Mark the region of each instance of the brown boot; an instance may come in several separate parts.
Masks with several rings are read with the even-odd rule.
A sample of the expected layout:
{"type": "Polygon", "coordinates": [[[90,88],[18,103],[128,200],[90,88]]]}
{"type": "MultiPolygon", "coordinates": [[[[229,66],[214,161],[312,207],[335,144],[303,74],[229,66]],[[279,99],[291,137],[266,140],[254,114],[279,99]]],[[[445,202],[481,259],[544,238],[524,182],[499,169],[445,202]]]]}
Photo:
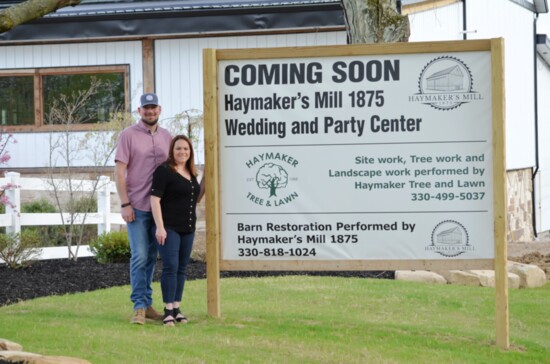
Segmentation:
{"type": "Polygon", "coordinates": [[[164,317],[164,315],[157,311],[151,306],[149,306],[145,311],[145,318],[152,320],[158,321],[162,321],[164,317]]]}
{"type": "Polygon", "coordinates": [[[146,316],[145,309],[141,308],[137,308],[139,309],[135,309],[132,317],[130,322],[133,324],[145,325],[145,318],[146,316]]]}

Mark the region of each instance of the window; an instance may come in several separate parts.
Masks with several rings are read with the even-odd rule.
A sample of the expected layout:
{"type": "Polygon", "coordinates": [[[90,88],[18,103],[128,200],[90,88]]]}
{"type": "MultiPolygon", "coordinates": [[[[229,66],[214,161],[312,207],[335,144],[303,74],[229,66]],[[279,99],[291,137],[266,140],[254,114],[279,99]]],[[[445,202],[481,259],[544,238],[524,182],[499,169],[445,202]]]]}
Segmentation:
{"type": "Polygon", "coordinates": [[[11,125],[34,125],[34,117],[33,108],[34,110],[33,76],[8,76],[6,77],[0,77],[0,100],[2,100],[0,104],[0,122],[2,126],[11,125]]]}
{"type": "Polygon", "coordinates": [[[64,128],[63,124],[70,124],[73,130],[89,130],[93,124],[108,122],[110,115],[116,111],[129,111],[129,82],[128,78],[129,66],[99,66],[97,67],[81,67],[0,71],[0,124],[3,130],[8,132],[27,131],[45,131],[60,130],[64,128]]]}

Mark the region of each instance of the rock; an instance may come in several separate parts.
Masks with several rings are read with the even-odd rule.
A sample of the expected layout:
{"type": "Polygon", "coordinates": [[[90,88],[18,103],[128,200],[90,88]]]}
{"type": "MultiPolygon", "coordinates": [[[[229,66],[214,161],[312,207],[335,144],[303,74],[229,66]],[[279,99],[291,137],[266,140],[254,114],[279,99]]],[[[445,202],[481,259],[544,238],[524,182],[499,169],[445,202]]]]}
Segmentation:
{"type": "Polygon", "coordinates": [[[438,274],[434,272],[419,270],[414,271],[395,271],[395,280],[409,281],[416,282],[432,283],[439,284],[446,284],[447,282],[445,278],[438,274]]]}
{"type": "Polygon", "coordinates": [[[23,362],[26,364],[91,364],[90,362],[82,359],[62,356],[48,356],[31,353],[27,352],[19,351],[0,351],[0,360],[4,360],[10,362],[23,362]]]}
{"type": "Polygon", "coordinates": [[[508,261],[507,270],[519,276],[520,280],[520,288],[532,288],[541,287],[546,284],[546,276],[544,271],[535,265],[518,263],[512,261],[508,261]]]}
{"type": "MultiPolygon", "coordinates": [[[[495,274],[494,270],[469,270],[465,271],[457,270],[452,270],[448,271],[439,271],[435,272],[429,271],[395,271],[395,280],[443,284],[445,283],[454,284],[468,285],[472,286],[495,287],[495,274]]],[[[515,289],[520,288],[520,282],[521,280],[519,275],[508,271],[508,288],[515,289]]]]}
{"type": "Polygon", "coordinates": [[[451,270],[449,271],[445,271],[437,272],[441,275],[446,279],[448,283],[453,284],[458,284],[472,286],[480,286],[481,284],[480,280],[477,275],[465,271],[457,270],[451,270]]]}
{"type": "Polygon", "coordinates": [[[0,351],[0,359],[13,362],[18,362],[20,361],[26,363],[32,363],[32,359],[33,360],[40,357],[41,356],[37,354],[20,351],[0,351]]]}
{"type": "Polygon", "coordinates": [[[28,363],[30,364],[90,364],[92,363],[88,361],[83,359],[61,356],[41,356],[40,360],[36,360],[33,362],[28,363]]]}
{"type": "MultiPolygon", "coordinates": [[[[488,287],[495,287],[495,270],[470,270],[466,272],[468,272],[473,274],[477,276],[479,280],[481,286],[488,287]]],[[[518,275],[510,272],[506,275],[508,276],[508,288],[512,288],[515,289],[519,288],[520,284],[520,279],[518,275]]]]}
{"type": "Polygon", "coordinates": [[[0,338],[0,351],[22,351],[23,349],[23,347],[21,345],[14,342],[10,341],[6,339],[0,338]]]}
{"type": "Polygon", "coordinates": [[[486,287],[495,287],[495,272],[492,270],[469,270],[465,272],[467,272],[473,274],[478,277],[479,282],[481,286],[486,287]]]}
{"type": "Polygon", "coordinates": [[[508,287],[511,288],[516,289],[520,288],[520,278],[517,274],[510,272],[508,272],[508,287]]]}

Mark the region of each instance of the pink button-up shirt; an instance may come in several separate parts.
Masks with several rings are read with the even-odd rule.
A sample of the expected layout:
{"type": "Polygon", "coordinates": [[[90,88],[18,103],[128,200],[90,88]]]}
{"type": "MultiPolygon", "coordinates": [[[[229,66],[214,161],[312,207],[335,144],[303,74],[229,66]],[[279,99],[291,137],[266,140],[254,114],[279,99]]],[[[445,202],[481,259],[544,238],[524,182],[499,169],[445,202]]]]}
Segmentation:
{"type": "Polygon", "coordinates": [[[122,131],[119,137],[115,158],[115,161],[127,164],[126,181],[127,193],[132,207],[144,211],[151,211],[150,196],[153,172],[161,164],[167,160],[172,135],[166,130],[159,126],[154,134],[145,126],[141,119],[137,124],[131,126],[122,131]]]}

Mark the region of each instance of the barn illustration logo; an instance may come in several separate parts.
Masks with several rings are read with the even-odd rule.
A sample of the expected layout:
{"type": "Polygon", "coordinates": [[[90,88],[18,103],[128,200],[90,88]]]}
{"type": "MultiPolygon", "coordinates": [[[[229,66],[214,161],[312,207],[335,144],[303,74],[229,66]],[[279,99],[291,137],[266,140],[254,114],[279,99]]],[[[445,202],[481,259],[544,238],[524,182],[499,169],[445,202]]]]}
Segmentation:
{"type": "Polygon", "coordinates": [[[290,185],[298,179],[290,177],[289,172],[299,164],[298,160],[287,154],[266,152],[257,155],[245,162],[246,166],[253,172],[255,172],[254,177],[249,176],[246,180],[255,184],[253,189],[252,186],[247,194],[247,199],[258,205],[269,207],[276,207],[286,205],[298,198],[298,193],[292,190],[290,185]]]}
{"type": "Polygon", "coordinates": [[[409,96],[409,102],[422,103],[439,110],[451,110],[457,108],[463,104],[483,99],[482,94],[473,90],[473,77],[467,65],[456,57],[444,56],[431,60],[423,69],[420,74],[418,84],[418,93],[409,96]]]}
{"type": "Polygon", "coordinates": [[[469,251],[473,251],[476,249],[471,245],[469,243],[469,239],[468,232],[462,224],[453,220],[445,220],[436,225],[432,232],[431,239],[431,244],[425,248],[428,251],[432,251],[446,257],[454,257],[469,251]]]}

